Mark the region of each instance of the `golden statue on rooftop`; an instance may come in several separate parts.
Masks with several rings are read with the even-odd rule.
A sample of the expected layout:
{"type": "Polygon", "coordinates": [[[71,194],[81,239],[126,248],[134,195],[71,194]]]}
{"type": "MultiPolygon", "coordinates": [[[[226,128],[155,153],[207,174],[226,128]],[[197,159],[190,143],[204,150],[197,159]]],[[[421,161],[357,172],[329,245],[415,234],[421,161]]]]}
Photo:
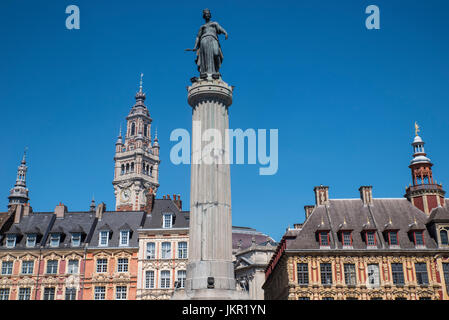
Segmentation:
{"type": "Polygon", "coordinates": [[[417,122],[415,120],[415,135],[418,136],[419,131],[420,133],[420,128],[417,122]]]}

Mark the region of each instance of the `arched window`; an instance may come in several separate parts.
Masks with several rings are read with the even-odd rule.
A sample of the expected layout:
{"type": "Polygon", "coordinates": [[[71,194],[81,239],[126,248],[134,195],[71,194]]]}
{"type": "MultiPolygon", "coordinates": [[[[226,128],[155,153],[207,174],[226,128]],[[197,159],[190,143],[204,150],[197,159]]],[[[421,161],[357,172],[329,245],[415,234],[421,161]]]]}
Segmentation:
{"type": "Polygon", "coordinates": [[[131,125],[131,136],[134,136],[135,135],[135,131],[136,127],[134,121],[131,125]]]}
{"type": "Polygon", "coordinates": [[[130,172],[129,171],[129,163],[127,163],[126,166],[126,173],[130,172]]]}
{"type": "Polygon", "coordinates": [[[131,165],[131,171],[129,172],[134,172],[134,162],[132,162],[131,165]]]}
{"type": "Polygon", "coordinates": [[[125,167],[123,163],[121,166],[121,174],[123,175],[125,172],[125,167]]]}
{"type": "Polygon", "coordinates": [[[145,175],[146,173],[146,166],[144,162],[142,165],[142,171],[145,175]]]}
{"type": "Polygon", "coordinates": [[[153,167],[150,167],[149,170],[149,175],[152,176],[153,175],[152,171],[153,173],[153,167]]]}
{"type": "Polygon", "coordinates": [[[440,236],[441,244],[444,245],[449,245],[448,237],[448,233],[447,230],[443,229],[441,230],[440,231],[440,236]]]}
{"type": "Polygon", "coordinates": [[[144,135],[146,138],[148,134],[147,130],[148,132],[148,126],[146,123],[144,126],[144,135]]]}

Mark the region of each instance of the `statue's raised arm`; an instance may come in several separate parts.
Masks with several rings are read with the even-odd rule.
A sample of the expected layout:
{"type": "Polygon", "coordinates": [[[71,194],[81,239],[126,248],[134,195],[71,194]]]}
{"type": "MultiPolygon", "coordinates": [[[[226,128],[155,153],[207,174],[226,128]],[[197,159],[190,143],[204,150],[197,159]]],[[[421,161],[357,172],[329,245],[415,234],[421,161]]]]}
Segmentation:
{"type": "Polygon", "coordinates": [[[198,70],[201,78],[206,78],[210,75],[217,80],[220,76],[219,70],[223,60],[223,56],[218,37],[219,34],[224,34],[226,39],[229,37],[225,29],[220,26],[217,22],[210,21],[211,17],[210,9],[205,9],[203,12],[203,17],[205,20],[205,24],[201,26],[196,39],[195,44],[193,49],[186,49],[186,51],[196,51],[197,56],[195,61],[198,67],[198,70]]]}

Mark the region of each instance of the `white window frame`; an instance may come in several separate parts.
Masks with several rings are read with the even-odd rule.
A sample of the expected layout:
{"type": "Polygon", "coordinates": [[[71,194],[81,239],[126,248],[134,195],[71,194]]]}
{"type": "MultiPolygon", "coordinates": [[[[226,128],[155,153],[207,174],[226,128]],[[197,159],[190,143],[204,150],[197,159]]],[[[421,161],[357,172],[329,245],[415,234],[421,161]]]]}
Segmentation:
{"type": "Polygon", "coordinates": [[[105,300],[106,298],[106,287],[104,286],[96,286],[94,289],[94,300],[105,300]]]}
{"type": "Polygon", "coordinates": [[[24,274],[33,274],[34,272],[34,261],[24,260],[23,262],[22,260],[22,264],[21,273],[24,274]],[[30,271],[32,272],[29,272],[30,271]]]}
{"type": "Polygon", "coordinates": [[[127,286],[116,286],[116,300],[127,300],[127,294],[128,290],[127,286]],[[122,291],[123,289],[124,287],[124,292],[122,291]],[[120,288],[120,293],[119,291],[120,288]]]}
{"type": "Polygon", "coordinates": [[[118,258],[117,261],[117,272],[121,273],[125,273],[129,271],[129,259],[127,258],[118,258]],[[125,262],[126,260],[126,264],[125,262]]]}
{"type": "Polygon", "coordinates": [[[173,224],[173,213],[163,213],[163,228],[166,229],[172,228],[173,224]],[[167,221],[167,218],[169,218],[169,221],[167,221]]]}
{"type": "Polygon", "coordinates": [[[37,235],[35,234],[27,234],[26,241],[26,247],[35,247],[36,243],[37,235]],[[34,241],[31,241],[32,240],[34,241]]]}
{"type": "MultiPolygon", "coordinates": [[[[58,273],[59,261],[57,260],[47,260],[46,267],[46,274],[56,274],[58,273]],[[55,272],[48,272],[49,270],[49,263],[52,262],[52,263],[56,262],[56,268],[55,272]]],[[[53,267],[52,268],[53,270],[53,267]]]]}
{"type": "Polygon", "coordinates": [[[103,230],[99,232],[99,241],[98,239],[99,243],[99,246],[108,246],[109,236],[109,231],[103,230]],[[103,238],[105,234],[106,235],[105,240],[106,240],[104,244],[102,241],[102,236],[103,238]]]}
{"type": "Polygon", "coordinates": [[[181,259],[187,259],[188,257],[188,245],[186,241],[182,241],[178,242],[178,258],[181,259]],[[185,244],[185,248],[180,248],[180,244],[185,244]],[[180,254],[181,253],[183,254],[180,254]]]}
{"type": "Polygon", "coordinates": [[[23,287],[19,288],[18,296],[18,300],[30,300],[31,298],[31,288],[29,287],[23,287]]]}
{"type": "Polygon", "coordinates": [[[77,259],[69,259],[67,263],[67,273],[70,274],[78,274],[79,272],[79,260],[77,259]],[[76,268],[75,266],[74,268],[75,264],[73,262],[76,262],[76,268]]]}
{"type": "Polygon", "coordinates": [[[154,242],[147,242],[146,249],[146,259],[156,259],[156,243],[154,242]],[[152,247],[152,251],[149,251],[148,248],[150,244],[152,247]],[[151,254],[148,253],[150,252],[151,254]]]}
{"type": "Polygon", "coordinates": [[[161,259],[171,259],[172,257],[171,242],[162,242],[161,245],[161,259]],[[164,244],[168,244],[168,249],[167,251],[166,247],[164,251],[164,244]]]}
{"type": "Polygon", "coordinates": [[[161,270],[160,275],[160,288],[163,289],[169,289],[171,286],[171,271],[169,270],[161,270]],[[163,277],[163,274],[167,274],[168,272],[168,277],[163,277]]]}
{"type": "Polygon", "coordinates": [[[59,247],[60,243],[60,234],[58,233],[52,233],[54,234],[50,234],[50,247],[59,247]],[[56,243],[57,241],[57,245],[56,243]]]}
{"type": "Polygon", "coordinates": [[[43,300],[55,300],[56,292],[55,287],[47,287],[45,288],[44,289],[43,296],[43,300]],[[48,298],[52,298],[53,299],[48,299],[44,298],[47,296],[48,298]]]}
{"type": "Polygon", "coordinates": [[[14,264],[13,261],[2,261],[2,265],[1,272],[2,275],[11,275],[12,273],[14,264]]]}
{"type": "Polygon", "coordinates": [[[376,288],[380,287],[380,269],[378,264],[372,263],[374,264],[368,264],[367,267],[367,287],[370,288],[376,288]]]}
{"type": "Polygon", "coordinates": [[[11,290],[8,288],[1,288],[0,299],[1,300],[9,300],[10,292],[11,290]]]}
{"type": "Polygon", "coordinates": [[[106,273],[108,268],[108,259],[106,258],[100,258],[96,260],[96,269],[95,267],[96,273],[106,273]],[[100,259],[103,262],[104,259],[106,262],[107,263],[103,263],[99,264],[100,259]],[[101,266],[100,271],[99,270],[99,266],[101,266]]]}
{"type": "Polygon", "coordinates": [[[177,273],[177,279],[179,287],[180,288],[185,288],[186,274],[186,270],[178,270],[177,273]],[[184,276],[180,277],[180,275],[181,274],[184,276]]]}
{"type": "Polygon", "coordinates": [[[71,238],[71,246],[74,247],[79,247],[81,244],[81,233],[72,233],[71,238]]]}
{"type": "Polygon", "coordinates": [[[151,289],[155,288],[155,271],[153,270],[147,270],[145,273],[145,288],[147,289],[151,289]]]}
{"type": "Polygon", "coordinates": [[[6,242],[5,244],[7,248],[14,248],[16,246],[16,242],[17,236],[14,234],[8,234],[6,237],[6,242]]]}
{"type": "Polygon", "coordinates": [[[119,246],[128,246],[129,244],[129,239],[130,231],[128,230],[121,230],[120,233],[120,237],[119,246]],[[126,240],[125,244],[124,241],[124,240],[126,240]],[[126,234],[126,236],[123,235],[126,234]]]}

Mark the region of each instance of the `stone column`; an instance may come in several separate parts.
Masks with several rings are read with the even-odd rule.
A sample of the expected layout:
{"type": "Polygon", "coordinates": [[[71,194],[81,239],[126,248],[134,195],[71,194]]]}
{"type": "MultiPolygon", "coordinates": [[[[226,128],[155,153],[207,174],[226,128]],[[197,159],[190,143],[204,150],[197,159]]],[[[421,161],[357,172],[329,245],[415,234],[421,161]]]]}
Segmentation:
{"type": "Polygon", "coordinates": [[[189,243],[189,261],[187,267],[187,273],[185,293],[188,299],[239,299],[239,294],[236,290],[232,257],[232,227],[230,178],[229,153],[225,151],[228,137],[225,130],[229,128],[228,108],[232,103],[232,87],[220,79],[213,79],[209,78],[195,81],[188,89],[188,101],[193,110],[191,174],[190,222],[189,243]],[[213,135],[215,142],[209,138],[202,141],[209,134],[213,135]]]}

